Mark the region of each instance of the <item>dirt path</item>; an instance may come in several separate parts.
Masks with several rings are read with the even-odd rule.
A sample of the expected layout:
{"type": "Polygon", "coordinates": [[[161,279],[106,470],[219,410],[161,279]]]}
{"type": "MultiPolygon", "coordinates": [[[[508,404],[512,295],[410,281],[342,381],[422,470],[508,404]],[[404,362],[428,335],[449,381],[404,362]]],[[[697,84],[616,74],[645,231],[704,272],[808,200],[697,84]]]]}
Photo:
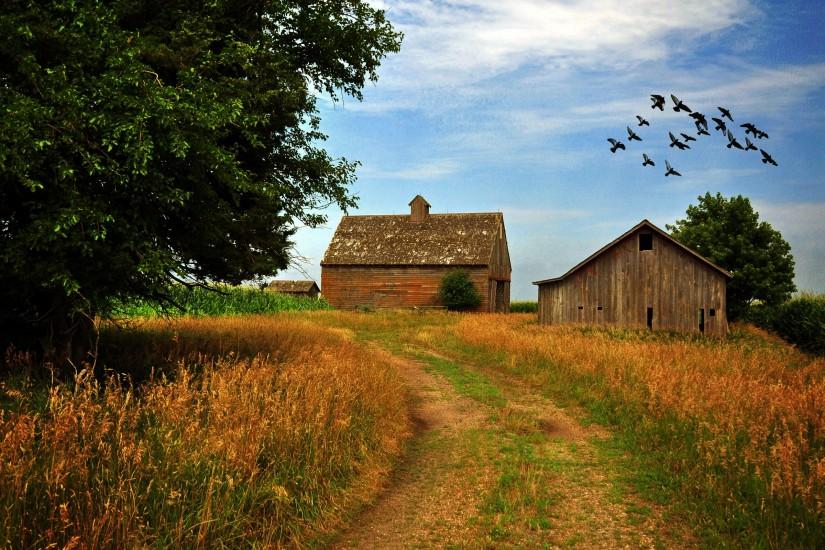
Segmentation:
{"type": "Polygon", "coordinates": [[[504,373],[450,362],[449,358],[427,349],[428,356],[438,361],[396,359],[413,397],[412,411],[418,429],[409,453],[377,502],[353,522],[353,527],[333,544],[333,548],[621,548],[694,547],[695,541],[688,530],[670,522],[665,508],[646,502],[621,482],[617,464],[597,449],[598,442],[608,440],[612,434],[599,426],[582,426],[575,417],[521,381],[504,373]],[[471,393],[454,378],[465,373],[471,382],[501,393],[491,406],[465,396],[471,393]],[[438,368],[449,363],[449,372],[438,368]]]}
{"type": "Polygon", "coordinates": [[[474,434],[487,427],[489,411],[474,401],[458,395],[446,380],[427,371],[421,362],[397,358],[397,365],[410,389],[413,400],[411,410],[416,427],[415,441],[407,457],[377,502],[353,522],[353,527],[333,544],[332,548],[385,548],[438,547],[450,545],[471,545],[478,535],[468,521],[475,513],[485,489],[493,480],[493,468],[481,462],[472,442],[474,434]]]}

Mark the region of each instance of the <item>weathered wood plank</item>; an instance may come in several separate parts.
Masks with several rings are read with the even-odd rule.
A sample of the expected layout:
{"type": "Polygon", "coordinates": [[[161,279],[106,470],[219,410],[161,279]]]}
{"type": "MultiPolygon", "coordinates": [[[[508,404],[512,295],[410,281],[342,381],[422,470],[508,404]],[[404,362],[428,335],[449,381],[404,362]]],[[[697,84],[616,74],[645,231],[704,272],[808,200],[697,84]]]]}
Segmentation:
{"type": "Polygon", "coordinates": [[[647,307],[653,307],[653,328],[658,329],[699,332],[699,309],[705,310],[705,334],[723,336],[727,334],[725,307],[726,276],[681,247],[653,232],[653,250],[639,250],[638,235],[644,227],[618,242],[610,249],[564,279],[539,284],[539,321],[544,324],[578,322],[644,327],[647,322],[647,307]],[[715,309],[715,316],[709,316],[710,309],[715,309]]]}

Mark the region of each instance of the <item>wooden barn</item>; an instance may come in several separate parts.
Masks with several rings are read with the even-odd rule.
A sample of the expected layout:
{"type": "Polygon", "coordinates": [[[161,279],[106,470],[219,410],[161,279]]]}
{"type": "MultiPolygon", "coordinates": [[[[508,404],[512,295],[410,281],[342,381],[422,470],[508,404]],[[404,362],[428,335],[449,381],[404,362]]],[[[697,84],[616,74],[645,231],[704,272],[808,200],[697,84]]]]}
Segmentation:
{"type": "Polygon", "coordinates": [[[539,288],[539,320],[542,325],[571,322],[638,327],[700,333],[725,337],[728,329],[726,317],[726,284],[732,275],[696,252],[683,245],[647,220],[643,221],[587,258],[560,277],[534,282],[539,288]]]}
{"type": "Polygon", "coordinates": [[[301,296],[317,298],[319,296],[320,290],[316,283],[311,280],[274,280],[267,286],[267,290],[280,293],[301,296]]]}
{"type": "Polygon", "coordinates": [[[438,290],[443,276],[452,269],[465,269],[482,297],[482,302],[477,311],[488,312],[509,312],[511,268],[502,213],[429,214],[430,204],[418,194],[409,204],[411,213],[404,215],[368,215],[343,217],[321,262],[323,293],[331,305],[338,308],[354,308],[361,306],[384,308],[442,306],[438,296],[438,290]]]}

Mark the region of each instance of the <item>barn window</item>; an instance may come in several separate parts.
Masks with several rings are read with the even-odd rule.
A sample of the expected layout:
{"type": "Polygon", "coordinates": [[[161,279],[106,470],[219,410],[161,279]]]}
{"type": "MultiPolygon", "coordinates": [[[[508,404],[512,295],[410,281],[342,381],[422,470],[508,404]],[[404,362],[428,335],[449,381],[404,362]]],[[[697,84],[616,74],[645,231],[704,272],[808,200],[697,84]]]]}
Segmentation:
{"type": "Polygon", "coordinates": [[[597,306],[597,310],[600,311],[604,310],[603,309],[603,306],[597,306]]]}
{"type": "Polygon", "coordinates": [[[647,311],[647,326],[648,330],[653,328],[653,308],[648,306],[647,311]]]}
{"type": "Polygon", "coordinates": [[[709,311],[709,316],[711,317],[715,317],[716,315],[716,311],[714,308],[710,308],[709,311]]]}
{"type": "Polygon", "coordinates": [[[578,310],[583,310],[583,306],[579,305],[578,308],[578,310]]]}
{"type": "Polygon", "coordinates": [[[699,331],[704,334],[705,328],[705,309],[700,307],[699,312],[699,319],[698,323],[699,327],[699,331]]]}
{"type": "Polygon", "coordinates": [[[653,244],[652,233],[639,233],[639,251],[652,250],[653,248],[653,244]]]}

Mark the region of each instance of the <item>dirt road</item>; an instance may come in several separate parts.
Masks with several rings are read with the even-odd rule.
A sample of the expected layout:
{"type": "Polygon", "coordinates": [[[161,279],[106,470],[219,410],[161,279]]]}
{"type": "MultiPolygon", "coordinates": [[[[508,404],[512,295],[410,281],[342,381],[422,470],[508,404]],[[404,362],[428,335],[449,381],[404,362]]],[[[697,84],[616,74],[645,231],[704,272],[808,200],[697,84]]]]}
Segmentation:
{"type": "Polygon", "coordinates": [[[696,544],[688,529],[672,521],[666,508],[646,502],[621,480],[622,458],[607,451],[612,433],[600,427],[582,425],[576,418],[533,389],[499,371],[486,371],[476,366],[456,363],[430,350],[417,350],[415,359],[400,355],[395,358],[412,395],[412,413],[418,429],[405,459],[373,506],[365,510],[333,544],[333,548],[624,548],[690,547],[696,544]]]}

